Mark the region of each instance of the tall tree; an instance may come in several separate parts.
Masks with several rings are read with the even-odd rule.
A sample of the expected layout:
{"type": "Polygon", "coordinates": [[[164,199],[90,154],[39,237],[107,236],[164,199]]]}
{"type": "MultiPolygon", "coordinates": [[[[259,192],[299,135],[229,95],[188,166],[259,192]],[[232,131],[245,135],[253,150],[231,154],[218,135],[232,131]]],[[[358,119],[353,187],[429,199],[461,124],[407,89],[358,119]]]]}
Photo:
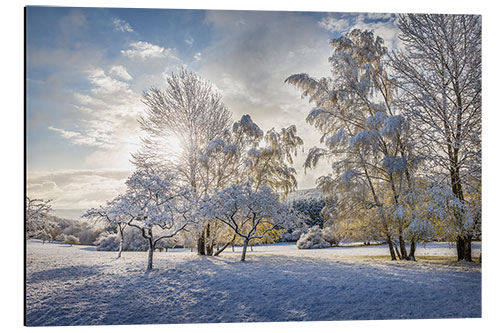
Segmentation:
{"type": "MultiPolygon", "coordinates": [[[[209,189],[208,185],[211,181],[203,178],[199,159],[200,153],[212,140],[222,135],[229,127],[231,123],[231,115],[227,108],[222,101],[221,95],[215,91],[211,84],[193,73],[182,70],[177,74],[173,74],[167,77],[165,89],[151,88],[143,94],[143,101],[147,108],[144,116],[139,119],[142,130],[147,134],[143,139],[143,144],[139,152],[133,155],[135,165],[154,164],[167,164],[179,176],[178,180],[192,187],[198,198],[206,194],[209,189]]],[[[198,250],[200,254],[204,254],[203,236],[200,236],[198,250]]],[[[205,221],[199,221],[202,235],[207,226],[205,221]]]]}
{"type": "MultiPolygon", "coordinates": [[[[481,17],[473,15],[399,15],[398,25],[401,31],[400,37],[405,49],[391,54],[391,65],[398,78],[405,115],[415,124],[414,129],[418,136],[416,147],[426,158],[426,176],[435,182],[446,182],[463,207],[480,191],[481,175],[481,61],[481,17]]],[[[456,225],[460,226],[455,235],[458,260],[471,260],[471,239],[480,219],[472,227],[467,223],[466,212],[456,210],[454,216],[456,225]]]]}
{"type": "Polygon", "coordinates": [[[329,59],[332,67],[332,77],[316,79],[306,74],[296,74],[287,78],[285,82],[292,84],[301,89],[304,97],[309,97],[309,101],[317,105],[308,115],[306,120],[322,132],[321,142],[325,144],[326,148],[315,147],[311,149],[305,163],[306,168],[313,168],[321,158],[329,158],[333,161],[331,174],[318,178],[318,184],[327,196],[343,196],[344,201],[360,200],[364,207],[377,209],[381,229],[385,235],[391,254],[392,259],[396,260],[396,253],[393,246],[394,238],[400,243],[400,258],[408,259],[404,236],[405,221],[400,219],[394,219],[390,213],[391,207],[400,205],[401,196],[411,189],[411,174],[416,165],[417,160],[413,155],[408,135],[409,125],[406,119],[400,114],[397,104],[395,81],[388,74],[386,66],[387,49],[384,45],[382,38],[374,36],[373,32],[355,29],[343,36],[332,40],[333,54],[329,59]]]}

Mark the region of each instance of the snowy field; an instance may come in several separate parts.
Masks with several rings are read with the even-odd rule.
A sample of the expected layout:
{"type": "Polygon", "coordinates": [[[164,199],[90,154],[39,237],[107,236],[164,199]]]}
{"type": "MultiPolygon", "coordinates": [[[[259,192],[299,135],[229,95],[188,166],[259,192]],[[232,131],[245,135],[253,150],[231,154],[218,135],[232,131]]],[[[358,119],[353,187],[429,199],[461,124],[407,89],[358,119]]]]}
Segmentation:
{"type": "MultiPolygon", "coordinates": [[[[89,246],[74,246],[30,240],[27,244],[27,267],[26,312],[28,326],[51,325],[89,325],[175,323],[300,321],[318,321],[376,319],[481,317],[481,266],[477,263],[453,263],[455,249],[443,243],[433,243],[417,249],[417,256],[439,256],[439,260],[420,260],[416,262],[391,262],[376,255],[388,255],[387,246],[343,247],[315,250],[298,250],[294,244],[282,244],[254,247],[254,252],[248,251],[246,262],[239,262],[240,248],[228,249],[219,257],[203,257],[187,250],[172,250],[155,254],[153,271],[145,272],[147,254],[143,252],[124,252],[121,259],[116,259],[116,252],[100,252],[89,246]],[[442,256],[450,256],[449,261],[443,260],[442,256]]],[[[480,244],[473,244],[473,256],[479,256],[480,244]]]]}

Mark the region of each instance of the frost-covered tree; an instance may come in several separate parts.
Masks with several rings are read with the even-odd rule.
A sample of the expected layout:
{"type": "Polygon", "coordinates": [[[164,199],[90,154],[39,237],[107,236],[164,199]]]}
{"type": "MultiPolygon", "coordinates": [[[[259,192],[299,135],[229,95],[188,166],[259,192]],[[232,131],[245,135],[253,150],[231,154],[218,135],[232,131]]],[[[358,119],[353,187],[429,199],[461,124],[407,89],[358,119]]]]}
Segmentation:
{"type": "Polygon", "coordinates": [[[148,261],[147,270],[153,269],[153,254],[156,247],[162,239],[171,238],[187,227],[188,223],[192,222],[191,213],[193,202],[192,190],[187,186],[179,185],[174,176],[166,170],[160,167],[155,167],[150,165],[139,168],[126,180],[127,191],[123,197],[123,206],[126,210],[127,214],[135,218],[127,225],[139,229],[148,243],[148,261]],[[161,230],[157,235],[155,230],[161,230]]]}
{"type": "Polygon", "coordinates": [[[303,199],[297,199],[292,201],[291,204],[292,209],[298,212],[305,217],[305,221],[309,226],[313,226],[317,225],[322,228],[324,223],[324,218],[322,214],[322,211],[325,206],[325,200],[322,198],[305,198],[303,199]]]}
{"type": "MultiPolygon", "coordinates": [[[[481,178],[481,58],[482,49],[481,34],[481,17],[474,15],[399,15],[398,26],[401,31],[399,36],[405,48],[391,55],[391,65],[397,75],[406,116],[415,124],[414,128],[417,135],[416,147],[426,158],[426,170],[432,181],[438,180],[446,181],[457,199],[465,206],[468,200],[467,195],[480,188],[481,178]]],[[[476,224],[466,228],[468,221],[462,220],[462,228],[457,229],[456,239],[458,260],[471,260],[471,240],[476,224]]],[[[457,213],[455,221],[465,214],[457,213]]]]}
{"type": "Polygon", "coordinates": [[[33,199],[26,196],[26,204],[25,223],[26,233],[28,237],[32,237],[39,236],[45,241],[45,239],[50,239],[50,234],[49,230],[52,225],[50,218],[50,214],[52,211],[51,200],[37,199],[33,199]]]}
{"type": "Polygon", "coordinates": [[[124,199],[122,194],[110,201],[104,206],[100,206],[99,208],[92,208],[85,212],[81,217],[98,222],[103,222],[108,225],[115,227],[117,228],[119,240],[118,251],[118,258],[120,258],[123,250],[124,236],[124,231],[126,226],[135,219],[136,216],[129,214],[127,203],[126,197],[124,199]]]}
{"type": "MultiPolygon", "coordinates": [[[[208,187],[212,180],[203,179],[204,174],[201,169],[199,158],[201,151],[214,139],[230,128],[231,120],[231,115],[227,108],[222,101],[221,95],[215,91],[211,84],[193,73],[183,70],[177,74],[173,74],[167,77],[165,89],[152,88],[143,93],[143,101],[147,108],[144,116],[140,117],[139,121],[142,129],[146,135],[142,138],[143,144],[139,152],[134,155],[134,163],[139,166],[146,164],[167,164],[179,181],[192,187],[197,198],[204,196],[209,189],[208,187]]],[[[200,236],[198,249],[200,254],[204,254],[204,247],[203,238],[200,236]]],[[[201,236],[206,227],[205,221],[198,221],[201,236]]],[[[216,164],[209,167],[217,168],[216,164]]]]}
{"type": "Polygon", "coordinates": [[[208,168],[213,165],[219,165],[211,171],[216,175],[212,177],[206,177],[207,180],[212,178],[213,184],[207,184],[207,188],[219,189],[232,183],[241,184],[251,178],[255,190],[264,184],[284,196],[297,188],[297,182],[295,178],[296,171],[292,166],[294,157],[297,153],[298,148],[303,145],[303,141],[297,134],[296,126],[292,125],[277,131],[273,128],[264,133],[252,119],[250,115],[243,115],[241,119],[234,123],[231,131],[226,131],[220,136],[210,142],[199,159],[205,169],[205,173],[209,172],[208,168]]]}
{"type": "Polygon", "coordinates": [[[404,236],[405,224],[390,218],[386,209],[398,205],[402,194],[411,189],[411,174],[418,160],[413,154],[410,137],[410,125],[398,107],[396,84],[387,72],[386,65],[387,50],[381,37],[374,37],[373,32],[355,29],[343,36],[332,40],[333,54],[329,59],[332,67],[332,76],[316,79],[306,74],[296,74],[287,78],[285,82],[292,84],[302,90],[302,97],[308,97],[310,102],[316,105],[306,118],[307,122],[316,127],[322,134],[321,141],[326,147],[315,147],[311,149],[305,162],[306,169],[315,167],[320,159],[325,158],[332,160],[332,174],[318,178],[318,185],[326,196],[328,202],[337,204],[351,201],[359,201],[360,205],[377,211],[380,228],[386,239],[390,250],[392,260],[396,260],[396,253],[393,246],[395,237],[399,242],[402,258],[408,259],[404,236]],[[333,200],[333,196],[342,197],[341,200],[333,200]]]}
{"type": "Polygon", "coordinates": [[[187,227],[188,223],[192,222],[191,215],[193,200],[192,190],[187,186],[179,185],[175,177],[164,168],[156,165],[142,165],[126,181],[127,190],[123,195],[119,195],[115,200],[111,201],[109,207],[98,209],[92,209],[87,212],[90,216],[100,215],[104,213],[106,219],[111,223],[122,224],[126,221],[126,225],[140,230],[142,236],[148,243],[148,260],[147,269],[151,270],[153,266],[153,256],[155,249],[163,239],[172,238],[187,227]]]}
{"type": "Polygon", "coordinates": [[[228,226],[239,236],[243,239],[243,248],[241,261],[245,261],[247,246],[251,240],[263,238],[267,233],[277,228],[284,228],[289,220],[291,214],[286,205],[280,202],[279,196],[275,193],[267,186],[262,186],[255,190],[250,182],[240,185],[232,185],[204,198],[198,210],[198,214],[204,218],[216,220],[228,226]],[[259,228],[264,225],[268,226],[265,228],[259,228]]]}
{"type": "MultiPolygon", "coordinates": [[[[234,123],[232,129],[224,132],[221,136],[211,141],[203,151],[199,158],[200,163],[202,167],[201,178],[206,180],[205,188],[209,190],[205,193],[209,194],[233,184],[242,184],[250,180],[255,191],[264,185],[279,193],[284,197],[291,191],[295,190],[297,185],[295,177],[296,171],[292,166],[293,160],[299,146],[303,144],[302,139],[296,135],[296,127],[292,125],[279,131],[272,129],[264,133],[257,124],[253,122],[250,115],[244,115],[240,120],[234,123]]],[[[206,254],[211,254],[213,245],[218,242],[218,236],[216,230],[222,230],[217,221],[207,222],[203,235],[206,254]]],[[[232,242],[232,236],[227,240],[232,242]]]]}

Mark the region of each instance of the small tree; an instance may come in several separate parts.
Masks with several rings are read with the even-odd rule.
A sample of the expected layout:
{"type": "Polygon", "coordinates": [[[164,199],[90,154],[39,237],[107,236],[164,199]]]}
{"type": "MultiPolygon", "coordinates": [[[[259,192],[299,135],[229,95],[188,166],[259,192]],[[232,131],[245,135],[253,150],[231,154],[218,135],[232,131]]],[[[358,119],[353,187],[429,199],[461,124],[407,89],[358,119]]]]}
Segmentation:
{"type": "Polygon", "coordinates": [[[132,218],[128,225],[140,230],[142,235],[148,242],[148,261],[147,270],[153,269],[153,254],[156,247],[162,239],[173,237],[186,228],[190,220],[190,211],[192,208],[192,193],[189,188],[179,185],[176,181],[175,176],[169,173],[163,168],[146,165],[133,173],[126,182],[127,188],[127,192],[121,199],[120,206],[124,208],[124,213],[132,218]],[[156,235],[155,228],[163,231],[158,235],[156,235]]]}
{"type": "MultiPolygon", "coordinates": [[[[242,184],[251,178],[254,191],[264,185],[285,197],[288,193],[296,189],[297,183],[295,178],[296,170],[292,167],[293,157],[297,152],[298,147],[303,144],[302,139],[296,135],[296,127],[292,125],[286,128],[282,128],[279,132],[272,129],[264,133],[257,124],[252,121],[250,115],[243,115],[240,120],[233,124],[232,130],[226,130],[223,134],[210,142],[199,157],[199,162],[201,167],[200,178],[203,182],[207,194],[213,193],[232,184],[242,184]]],[[[221,237],[227,236],[224,229],[220,227],[220,222],[214,221],[206,221],[200,240],[205,246],[205,254],[213,254],[212,246],[219,243],[221,237]]],[[[233,235],[228,235],[227,239],[231,241],[233,235]]]]}
{"type": "Polygon", "coordinates": [[[204,218],[217,220],[228,226],[238,235],[243,238],[243,248],[241,261],[245,261],[247,247],[250,241],[254,239],[261,239],[269,232],[277,228],[283,228],[287,222],[287,217],[290,213],[287,208],[287,206],[279,201],[279,197],[268,186],[263,186],[253,191],[251,182],[247,182],[242,185],[233,185],[217,192],[214,195],[205,197],[198,210],[198,214],[204,218]],[[269,225],[266,229],[258,228],[265,224],[269,225]]]}
{"type": "Polygon", "coordinates": [[[33,237],[38,235],[42,236],[43,235],[42,239],[45,240],[49,234],[49,230],[51,226],[50,215],[52,211],[51,202],[52,200],[35,199],[31,199],[28,197],[26,197],[26,213],[25,217],[26,227],[26,232],[28,237],[33,237]]]}
{"type": "MultiPolygon", "coordinates": [[[[127,190],[125,194],[119,196],[109,203],[107,207],[89,210],[84,216],[103,218],[109,222],[133,227],[139,230],[148,243],[148,259],[147,270],[151,270],[153,266],[153,254],[156,247],[164,239],[173,237],[186,228],[190,221],[189,214],[192,203],[192,195],[189,188],[178,184],[176,177],[160,166],[144,165],[136,170],[126,181],[127,190]]],[[[120,240],[123,242],[123,232],[120,240]]]]}
{"type": "Polygon", "coordinates": [[[124,231],[125,227],[135,219],[135,216],[128,213],[130,213],[125,205],[127,201],[121,194],[113,200],[108,202],[105,206],[101,206],[97,209],[93,208],[90,209],[81,216],[90,220],[97,221],[101,221],[109,225],[117,227],[119,237],[118,258],[120,258],[123,250],[124,235],[124,231]]]}

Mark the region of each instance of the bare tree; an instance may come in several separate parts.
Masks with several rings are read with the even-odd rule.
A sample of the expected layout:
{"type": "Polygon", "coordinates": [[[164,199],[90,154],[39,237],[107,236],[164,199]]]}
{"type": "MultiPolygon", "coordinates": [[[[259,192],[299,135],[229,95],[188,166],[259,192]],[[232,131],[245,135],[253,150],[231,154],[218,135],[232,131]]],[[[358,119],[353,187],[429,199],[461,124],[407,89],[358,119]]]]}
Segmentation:
{"type": "MultiPolygon", "coordinates": [[[[415,147],[426,157],[426,177],[434,181],[445,181],[451,188],[455,196],[464,203],[480,189],[481,175],[481,17],[472,15],[399,15],[398,25],[401,31],[400,38],[406,48],[391,55],[391,65],[397,75],[405,114],[415,124],[414,128],[418,136],[415,147]]],[[[471,240],[474,230],[466,228],[465,213],[456,211],[455,218],[458,225],[463,224],[455,236],[458,260],[471,260],[471,240]]]]}
{"type": "MultiPolygon", "coordinates": [[[[204,149],[210,141],[222,135],[224,131],[228,130],[231,123],[231,114],[223,103],[220,95],[213,89],[212,85],[195,74],[182,70],[177,74],[173,74],[168,77],[165,89],[151,88],[143,94],[143,102],[147,107],[145,116],[139,118],[142,130],[146,133],[141,150],[133,155],[135,164],[139,165],[155,163],[168,164],[180,181],[192,187],[198,197],[207,193],[209,180],[203,179],[199,159],[200,151],[204,149]]],[[[198,244],[198,253],[204,254],[204,238],[200,236],[198,244]]],[[[201,233],[206,232],[207,225],[204,221],[200,221],[201,233]]]]}

